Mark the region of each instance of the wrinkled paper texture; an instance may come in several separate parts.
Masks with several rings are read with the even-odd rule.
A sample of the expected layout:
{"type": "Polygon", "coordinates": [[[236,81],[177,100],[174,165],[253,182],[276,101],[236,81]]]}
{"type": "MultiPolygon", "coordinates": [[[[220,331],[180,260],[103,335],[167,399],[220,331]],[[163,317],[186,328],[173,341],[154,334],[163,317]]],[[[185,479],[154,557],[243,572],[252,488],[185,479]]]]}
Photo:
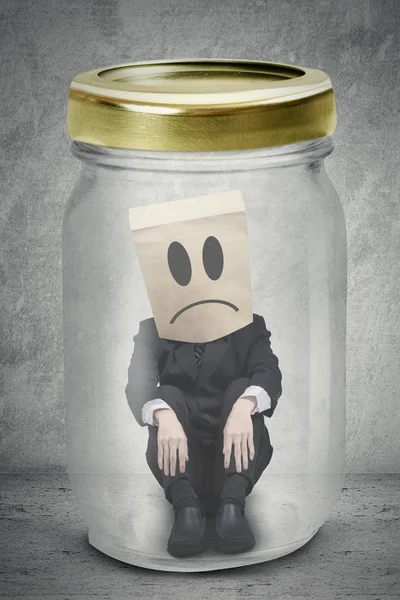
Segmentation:
{"type": "Polygon", "coordinates": [[[208,195],[142,206],[129,209],[129,218],[134,244],[145,283],[159,336],[171,340],[195,343],[210,342],[240,329],[253,321],[248,234],[244,201],[240,189],[208,195]]]}

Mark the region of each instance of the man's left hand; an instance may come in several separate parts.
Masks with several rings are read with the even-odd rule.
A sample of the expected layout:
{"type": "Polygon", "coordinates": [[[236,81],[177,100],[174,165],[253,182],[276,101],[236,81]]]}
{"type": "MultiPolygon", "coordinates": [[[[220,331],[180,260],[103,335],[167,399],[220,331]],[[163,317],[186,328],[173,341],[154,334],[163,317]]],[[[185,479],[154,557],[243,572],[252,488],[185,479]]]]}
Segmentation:
{"type": "Polygon", "coordinates": [[[243,468],[245,471],[248,467],[248,459],[253,460],[254,456],[253,426],[251,414],[256,405],[256,398],[253,396],[246,396],[238,399],[233,406],[226,423],[224,430],[224,441],[223,445],[224,463],[224,467],[228,469],[233,448],[236,466],[236,470],[239,474],[243,468]]]}

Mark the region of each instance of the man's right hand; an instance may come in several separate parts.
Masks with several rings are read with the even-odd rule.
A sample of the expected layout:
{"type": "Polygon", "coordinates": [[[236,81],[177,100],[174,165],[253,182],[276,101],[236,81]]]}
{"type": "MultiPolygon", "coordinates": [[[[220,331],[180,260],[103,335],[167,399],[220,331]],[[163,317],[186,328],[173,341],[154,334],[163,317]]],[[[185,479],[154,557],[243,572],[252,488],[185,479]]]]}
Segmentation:
{"type": "Polygon", "coordinates": [[[157,443],[158,447],[158,465],[161,470],[164,470],[165,475],[169,475],[174,476],[176,472],[177,455],[178,456],[180,472],[183,473],[186,467],[186,462],[188,459],[188,452],[187,439],[181,424],[173,410],[161,408],[154,411],[153,417],[154,421],[158,427],[157,443]]]}

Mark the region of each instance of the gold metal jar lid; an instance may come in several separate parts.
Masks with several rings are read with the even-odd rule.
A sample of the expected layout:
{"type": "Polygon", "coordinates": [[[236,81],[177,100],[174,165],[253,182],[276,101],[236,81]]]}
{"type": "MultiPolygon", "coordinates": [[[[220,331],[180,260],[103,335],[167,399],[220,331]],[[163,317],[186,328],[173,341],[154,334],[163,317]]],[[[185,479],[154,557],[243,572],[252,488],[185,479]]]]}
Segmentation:
{"type": "Polygon", "coordinates": [[[222,59],[173,59],[130,63],[93,70],[76,76],[71,83],[68,100],[68,131],[71,138],[79,142],[110,147],[151,150],[202,151],[247,149],[281,145],[324,137],[333,133],[336,125],[336,107],[331,81],[327,74],[319,70],[290,65],[258,61],[222,59]]]}

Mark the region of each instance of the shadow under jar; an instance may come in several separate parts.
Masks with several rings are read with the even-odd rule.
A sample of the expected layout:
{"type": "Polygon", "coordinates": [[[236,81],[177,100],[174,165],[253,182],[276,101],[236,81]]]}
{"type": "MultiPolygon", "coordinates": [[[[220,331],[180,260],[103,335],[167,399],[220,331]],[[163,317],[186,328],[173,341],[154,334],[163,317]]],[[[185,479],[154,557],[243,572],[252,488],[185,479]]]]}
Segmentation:
{"type": "Polygon", "coordinates": [[[133,565],[167,571],[210,571],[268,561],[292,552],[310,540],[327,519],[342,491],[345,467],[346,233],[342,206],[323,164],[333,149],[332,135],[336,124],[335,102],[330,77],[318,70],[258,61],[192,59],[133,63],[79,74],[72,82],[68,102],[68,127],[74,155],[83,165],[66,206],[63,228],[63,279],[65,386],[68,468],[72,489],[89,530],[89,543],[110,556],[133,565]],[[246,501],[246,515],[257,540],[252,551],[226,556],[211,546],[196,557],[176,558],[167,553],[166,542],[175,516],[145,459],[149,428],[137,424],[124,393],[138,324],[153,314],[129,225],[128,213],[131,208],[211,195],[239,189],[245,202],[250,262],[252,311],[264,318],[282,374],[282,393],[272,417],[265,417],[274,455],[246,501]]]}

